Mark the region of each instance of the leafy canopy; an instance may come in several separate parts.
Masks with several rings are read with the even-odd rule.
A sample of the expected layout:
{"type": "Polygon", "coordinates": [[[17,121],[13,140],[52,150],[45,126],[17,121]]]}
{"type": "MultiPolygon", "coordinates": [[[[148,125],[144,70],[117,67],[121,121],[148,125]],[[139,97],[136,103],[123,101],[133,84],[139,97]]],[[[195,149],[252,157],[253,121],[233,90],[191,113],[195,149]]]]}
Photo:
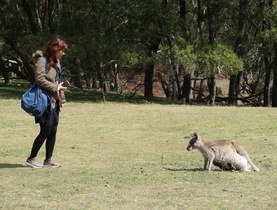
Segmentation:
{"type": "Polygon", "coordinates": [[[221,44],[216,44],[218,45],[206,45],[201,48],[197,51],[197,56],[198,74],[203,75],[207,75],[211,74],[216,73],[227,75],[235,74],[243,69],[243,60],[238,57],[231,48],[231,47],[221,44]]]}

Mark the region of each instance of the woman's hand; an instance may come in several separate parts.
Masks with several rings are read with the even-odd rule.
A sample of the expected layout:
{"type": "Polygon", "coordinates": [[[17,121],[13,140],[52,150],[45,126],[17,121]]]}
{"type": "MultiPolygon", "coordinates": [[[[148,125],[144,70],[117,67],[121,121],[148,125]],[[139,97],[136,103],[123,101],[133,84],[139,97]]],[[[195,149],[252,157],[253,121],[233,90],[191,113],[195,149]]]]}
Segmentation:
{"type": "Polygon", "coordinates": [[[66,90],[68,88],[63,86],[63,82],[62,82],[60,83],[59,83],[57,88],[57,92],[66,90]]]}
{"type": "Polygon", "coordinates": [[[59,99],[60,97],[60,92],[65,90],[68,88],[63,86],[63,82],[62,82],[58,84],[56,94],[56,99],[59,99]]]}

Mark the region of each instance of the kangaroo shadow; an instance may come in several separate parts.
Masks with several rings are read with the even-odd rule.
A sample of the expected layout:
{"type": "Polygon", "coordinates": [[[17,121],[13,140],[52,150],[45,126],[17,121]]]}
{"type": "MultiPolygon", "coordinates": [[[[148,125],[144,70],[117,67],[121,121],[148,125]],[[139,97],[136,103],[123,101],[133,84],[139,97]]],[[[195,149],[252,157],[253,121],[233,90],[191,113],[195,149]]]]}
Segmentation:
{"type": "Polygon", "coordinates": [[[22,168],[27,167],[25,165],[21,164],[14,164],[4,163],[0,163],[0,169],[5,168],[22,168]]]}
{"type": "MultiPolygon", "coordinates": [[[[183,171],[188,171],[199,172],[203,172],[207,171],[208,173],[208,170],[207,169],[199,168],[180,168],[168,167],[164,166],[163,168],[168,171],[176,171],[174,172],[183,171]]],[[[211,171],[222,172],[224,171],[224,170],[217,168],[216,168],[211,171]]],[[[225,170],[225,172],[233,172],[233,170],[225,170]]]]}
{"type": "Polygon", "coordinates": [[[205,169],[201,168],[177,168],[164,166],[163,168],[168,171],[177,171],[175,172],[182,171],[207,171],[205,169]]]}

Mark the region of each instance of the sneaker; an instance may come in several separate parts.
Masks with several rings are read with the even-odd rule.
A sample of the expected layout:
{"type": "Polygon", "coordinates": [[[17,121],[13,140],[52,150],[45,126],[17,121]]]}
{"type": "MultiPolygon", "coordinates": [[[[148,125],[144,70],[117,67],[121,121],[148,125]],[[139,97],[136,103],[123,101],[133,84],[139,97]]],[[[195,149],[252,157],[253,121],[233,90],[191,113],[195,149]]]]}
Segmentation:
{"type": "Polygon", "coordinates": [[[39,163],[36,158],[28,158],[25,163],[27,166],[34,168],[42,168],[43,167],[42,164],[39,163]]]}
{"type": "Polygon", "coordinates": [[[48,159],[44,161],[44,167],[55,167],[53,168],[61,167],[61,164],[60,164],[56,162],[52,161],[52,159],[48,159]]]}

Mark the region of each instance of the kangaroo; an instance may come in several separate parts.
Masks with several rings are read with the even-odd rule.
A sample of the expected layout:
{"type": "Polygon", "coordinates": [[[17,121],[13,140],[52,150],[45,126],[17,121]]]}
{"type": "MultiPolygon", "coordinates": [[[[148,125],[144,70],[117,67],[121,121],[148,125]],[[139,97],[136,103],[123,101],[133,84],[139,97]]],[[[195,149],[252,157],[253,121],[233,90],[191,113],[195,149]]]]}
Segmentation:
{"type": "Polygon", "coordinates": [[[244,147],[234,141],[229,141],[225,140],[209,142],[203,142],[200,135],[196,133],[191,134],[191,138],[187,147],[187,150],[190,151],[194,149],[198,149],[202,154],[204,158],[204,169],[211,171],[212,165],[213,164],[217,166],[223,170],[233,170],[250,171],[251,166],[255,171],[260,171],[251,160],[247,152],[244,147]]]}

